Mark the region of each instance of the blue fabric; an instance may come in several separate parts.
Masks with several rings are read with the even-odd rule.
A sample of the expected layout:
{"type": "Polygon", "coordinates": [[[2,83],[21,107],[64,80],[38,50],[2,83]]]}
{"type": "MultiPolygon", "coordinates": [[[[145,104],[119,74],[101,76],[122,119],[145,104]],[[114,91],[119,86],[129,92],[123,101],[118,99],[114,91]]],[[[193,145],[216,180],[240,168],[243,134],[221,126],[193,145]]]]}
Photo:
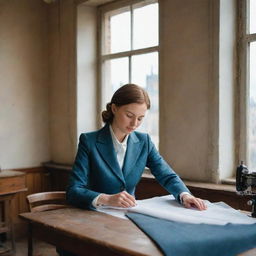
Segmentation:
{"type": "Polygon", "coordinates": [[[152,239],[162,250],[166,256],[185,256],[189,255],[194,256],[233,256],[253,248],[256,248],[256,224],[249,225],[235,224],[228,224],[223,226],[219,225],[197,224],[192,224],[170,221],[136,213],[127,213],[127,217],[130,219],[152,239]]]}
{"type": "Polygon", "coordinates": [[[131,133],[128,139],[126,155],[124,161],[123,169],[121,170],[117,160],[108,124],[101,129],[97,131],[89,133],[84,133],[80,135],[78,150],[69,181],[67,189],[67,198],[70,203],[81,208],[86,208],[90,207],[93,200],[99,193],[114,194],[126,190],[129,194],[134,194],[136,186],[138,183],[146,166],[148,167],[161,185],[179,201],[179,193],[186,191],[189,192],[187,188],[178,176],[159,154],[151,140],[148,134],[137,132],[131,133]]]}

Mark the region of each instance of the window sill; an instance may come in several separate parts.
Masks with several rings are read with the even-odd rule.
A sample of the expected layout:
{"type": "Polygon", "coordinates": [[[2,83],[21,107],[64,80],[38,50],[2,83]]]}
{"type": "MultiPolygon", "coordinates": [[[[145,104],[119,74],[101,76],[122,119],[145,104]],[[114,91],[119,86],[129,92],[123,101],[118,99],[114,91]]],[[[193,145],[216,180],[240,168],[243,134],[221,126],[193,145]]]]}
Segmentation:
{"type": "MultiPolygon", "coordinates": [[[[225,179],[222,184],[217,184],[202,182],[183,180],[193,195],[208,200],[212,202],[217,202],[221,201],[225,202],[234,208],[243,210],[247,211],[251,211],[251,207],[247,205],[247,201],[252,198],[249,196],[241,196],[236,193],[235,179],[225,179]]],[[[141,180],[138,185],[136,189],[136,199],[144,199],[153,197],[158,196],[167,195],[168,193],[155,179],[153,175],[147,169],[143,174],[141,180]]],[[[52,186],[53,190],[65,190],[68,181],[68,177],[72,167],[71,165],[62,165],[50,162],[42,164],[51,174],[51,178],[52,186]]]]}
{"type": "MultiPolygon", "coordinates": [[[[199,188],[211,190],[227,191],[232,192],[236,192],[235,183],[235,178],[231,178],[227,179],[223,179],[221,184],[217,184],[201,182],[187,180],[183,180],[186,185],[193,188],[199,188]]],[[[71,171],[72,167],[71,165],[58,164],[56,163],[51,162],[47,162],[42,165],[48,169],[58,171],[71,171]]],[[[149,169],[145,169],[144,174],[143,172],[142,179],[144,180],[148,180],[155,179],[153,175],[151,174],[149,169]]]]}
{"type": "Polygon", "coordinates": [[[222,180],[222,184],[236,185],[236,178],[234,177],[230,177],[232,178],[227,178],[222,180]]]}
{"type": "MultiPolygon", "coordinates": [[[[193,195],[200,198],[208,200],[211,202],[218,202],[222,201],[226,203],[235,209],[238,209],[247,211],[251,211],[251,206],[247,206],[247,201],[251,199],[251,196],[248,195],[244,196],[237,194],[235,183],[235,179],[229,179],[222,182],[226,184],[217,184],[202,182],[183,180],[186,185],[193,195]]],[[[144,173],[142,177],[141,181],[138,185],[136,191],[136,195],[138,199],[144,199],[156,196],[161,196],[169,193],[161,187],[155,179],[153,175],[148,173],[144,173]]]]}
{"type": "MultiPolygon", "coordinates": [[[[229,178],[231,179],[227,179],[223,180],[221,184],[208,183],[204,182],[193,181],[187,180],[183,180],[185,184],[189,187],[206,189],[211,190],[215,190],[232,192],[236,192],[235,183],[235,179],[233,178],[229,178]]],[[[147,171],[145,171],[142,177],[144,179],[155,179],[154,176],[147,171]]]]}

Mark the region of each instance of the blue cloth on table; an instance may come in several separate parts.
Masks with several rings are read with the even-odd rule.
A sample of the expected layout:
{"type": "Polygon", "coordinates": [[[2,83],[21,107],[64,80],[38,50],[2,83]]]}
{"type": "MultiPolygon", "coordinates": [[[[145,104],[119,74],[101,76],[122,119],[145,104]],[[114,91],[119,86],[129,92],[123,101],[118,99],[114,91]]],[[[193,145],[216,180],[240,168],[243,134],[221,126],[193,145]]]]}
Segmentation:
{"type": "Polygon", "coordinates": [[[256,224],[234,224],[220,225],[198,224],[194,224],[171,221],[157,218],[137,213],[127,213],[126,216],[131,220],[153,240],[154,240],[166,256],[185,256],[189,255],[194,256],[233,256],[253,248],[256,248],[256,224]]]}

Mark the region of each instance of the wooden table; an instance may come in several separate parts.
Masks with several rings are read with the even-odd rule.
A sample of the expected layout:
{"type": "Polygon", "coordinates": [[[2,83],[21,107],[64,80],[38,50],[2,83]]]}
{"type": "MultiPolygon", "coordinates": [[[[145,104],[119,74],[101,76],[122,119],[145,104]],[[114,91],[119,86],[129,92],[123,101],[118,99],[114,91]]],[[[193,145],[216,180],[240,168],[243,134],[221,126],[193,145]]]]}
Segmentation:
{"type": "Polygon", "coordinates": [[[14,232],[12,220],[11,215],[11,211],[10,204],[11,206],[11,201],[17,193],[22,192],[27,190],[25,187],[25,173],[16,171],[8,170],[2,170],[4,171],[0,171],[0,200],[1,212],[0,217],[1,215],[0,224],[0,234],[5,233],[9,233],[11,240],[11,244],[12,246],[10,248],[1,244],[0,248],[0,252],[1,256],[2,254],[7,255],[5,254],[11,255],[15,253],[15,245],[14,232]]]}
{"type": "Polygon", "coordinates": [[[110,256],[121,255],[119,256],[131,255],[158,256],[163,255],[150,238],[146,235],[134,224],[129,220],[122,219],[102,213],[93,211],[83,210],[76,208],[67,208],[50,211],[33,213],[26,213],[20,214],[20,217],[28,221],[29,223],[30,231],[34,237],[69,251],[77,254],[81,256],[85,255],[89,256],[99,255],[110,256]]]}
{"type": "MultiPolygon", "coordinates": [[[[66,208],[51,211],[32,213],[21,213],[20,217],[29,222],[29,229],[32,233],[33,237],[42,240],[51,244],[82,256],[97,256],[101,255],[108,256],[124,256],[128,255],[145,256],[164,256],[151,239],[146,235],[134,224],[129,220],[122,219],[102,213],[93,211],[83,210],[76,208],[66,208]]],[[[256,249],[251,250],[238,255],[240,256],[256,256],[256,249]]]]}

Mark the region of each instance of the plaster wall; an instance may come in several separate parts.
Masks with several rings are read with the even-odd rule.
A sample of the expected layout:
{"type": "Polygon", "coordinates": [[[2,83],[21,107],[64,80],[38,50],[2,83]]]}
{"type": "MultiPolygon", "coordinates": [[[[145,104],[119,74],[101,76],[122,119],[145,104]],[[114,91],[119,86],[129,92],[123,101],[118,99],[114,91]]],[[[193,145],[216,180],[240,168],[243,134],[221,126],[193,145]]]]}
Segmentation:
{"type": "Polygon", "coordinates": [[[77,133],[77,125],[76,106],[77,102],[76,95],[76,5],[73,0],[64,0],[62,1],[57,1],[49,5],[49,32],[48,36],[49,40],[49,82],[50,88],[49,97],[50,119],[50,136],[51,160],[57,163],[66,164],[72,164],[76,153],[77,133]]]}
{"type": "Polygon", "coordinates": [[[77,6],[77,132],[77,136],[80,136],[81,133],[86,132],[92,131],[97,129],[97,84],[97,60],[96,56],[97,38],[97,8],[83,4],[77,6]]]}
{"type": "MultiPolygon", "coordinates": [[[[37,166],[42,162],[49,160],[63,164],[72,164],[76,153],[78,135],[82,132],[94,129],[96,120],[89,118],[90,113],[95,119],[97,110],[96,75],[96,16],[95,7],[84,7],[77,18],[77,6],[75,0],[67,0],[57,1],[49,5],[40,0],[16,0],[12,1],[0,0],[0,73],[1,77],[0,94],[0,145],[4,145],[4,153],[0,153],[0,164],[4,168],[13,168],[37,166]],[[86,31],[82,36],[77,38],[76,29],[86,31]],[[88,23],[88,27],[83,27],[83,23],[88,23]]],[[[229,17],[225,27],[219,30],[221,19],[220,6],[229,9],[224,3],[214,0],[198,0],[194,1],[180,0],[160,0],[160,152],[182,178],[201,181],[218,182],[219,178],[228,176],[232,167],[233,156],[230,150],[229,160],[224,157],[226,149],[233,150],[232,123],[225,127],[225,120],[233,122],[232,114],[233,104],[232,100],[222,106],[219,101],[233,93],[234,68],[229,68],[234,56],[229,47],[235,39],[226,40],[226,33],[229,29],[234,17],[229,17]],[[227,58],[220,62],[222,54],[227,58]],[[220,168],[226,168],[222,176],[220,168]],[[223,39],[228,44],[221,44],[223,39]]],[[[234,0],[231,5],[234,13],[234,0]]]]}
{"type": "Polygon", "coordinates": [[[47,21],[47,9],[45,4],[40,0],[14,0],[12,1],[0,0],[0,100],[1,104],[0,111],[0,164],[3,169],[39,166],[41,162],[50,160],[49,143],[49,123],[48,94],[49,90],[48,83],[48,76],[47,21]]]}
{"type": "Polygon", "coordinates": [[[187,179],[203,181],[213,181],[218,175],[218,170],[217,145],[218,141],[217,124],[218,112],[216,98],[216,91],[218,88],[214,74],[215,69],[214,64],[215,52],[213,43],[215,39],[214,28],[213,24],[215,17],[214,6],[211,0],[183,1],[178,0],[166,1],[162,0],[160,7],[160,26],[161,30],[160,35],[160,44],[161,50],[160,63],[160,150],[163,156],[180,176],[187,179]]]}

